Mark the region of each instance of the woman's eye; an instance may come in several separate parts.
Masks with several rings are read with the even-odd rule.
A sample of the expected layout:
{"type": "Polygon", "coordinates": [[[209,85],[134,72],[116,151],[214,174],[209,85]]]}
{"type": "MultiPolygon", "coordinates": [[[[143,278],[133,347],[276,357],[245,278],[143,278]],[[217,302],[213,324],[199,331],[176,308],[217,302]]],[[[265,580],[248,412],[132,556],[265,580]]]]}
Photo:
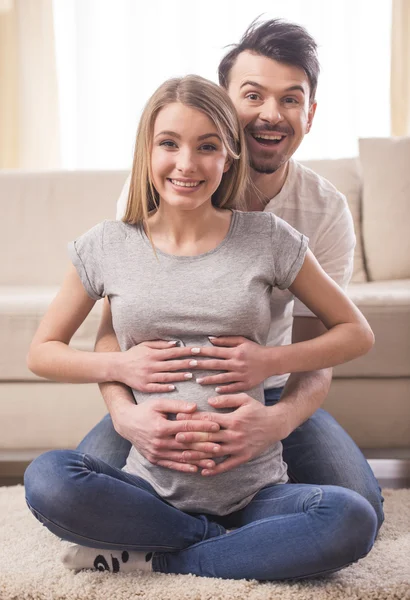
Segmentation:
{"type": "Polygon", "coordinates": [[[176,147],[176,143],[170,140],[166,140],[161,142],[160,141],[160,146],[171,147],[176,147]]]}
{"type": "Polygon", "coordinates": [[[205,144],[201,146],[201,149],[207,151],[215,151],[217,149],[214,145],[210,144],[205,144]]]}

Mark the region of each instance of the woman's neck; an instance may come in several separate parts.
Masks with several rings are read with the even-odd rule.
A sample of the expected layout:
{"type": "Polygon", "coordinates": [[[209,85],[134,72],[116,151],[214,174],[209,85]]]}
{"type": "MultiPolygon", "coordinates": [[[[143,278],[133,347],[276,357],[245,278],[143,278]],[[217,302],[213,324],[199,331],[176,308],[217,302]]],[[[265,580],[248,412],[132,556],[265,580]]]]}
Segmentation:
{"type": "Polygon", "coordinates": [[[149,230],[155,246],[159,249],[171,254],[182,255],[197,255],[211,250],[218,245],[228,233],[231,219],[231,211],[216,208],[210,204],[204,205],[192,211],[188,210],[179,210],[164,204],[148,219],[149,230]]]}

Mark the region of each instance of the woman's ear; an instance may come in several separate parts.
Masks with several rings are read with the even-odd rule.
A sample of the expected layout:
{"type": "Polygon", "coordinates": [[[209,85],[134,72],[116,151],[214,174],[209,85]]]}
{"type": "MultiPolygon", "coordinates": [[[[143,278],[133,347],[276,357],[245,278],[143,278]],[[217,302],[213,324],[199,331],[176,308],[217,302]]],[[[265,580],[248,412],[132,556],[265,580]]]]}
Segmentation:
{"type": "Polygon", "coordinates": [[[223,173],[226,173],[230,168],[232,164],[232,158],[228,155],[226,159],[223,171],[223,173]]]}

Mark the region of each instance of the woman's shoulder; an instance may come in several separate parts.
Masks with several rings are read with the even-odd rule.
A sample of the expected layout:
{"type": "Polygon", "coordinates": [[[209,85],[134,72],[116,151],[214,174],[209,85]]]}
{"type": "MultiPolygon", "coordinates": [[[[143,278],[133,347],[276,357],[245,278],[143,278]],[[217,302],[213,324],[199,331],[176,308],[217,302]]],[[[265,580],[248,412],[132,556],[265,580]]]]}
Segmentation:
{"type": "Polygon", "coordinates": [[[120,243],[126,241],[128,237],[136,231],[138,225],[134,225],[118,220],[104,220],[93,228],[99,231],[104,246],[111,244],[120,243]]]}
{"type": "Polygon", "coordinates": [[[271,213],[259,211],[247,212],[239,211],[235,211],[237,220],[242,226],[244,228],[251,233],[257,232],[270,234],[272,231],[272,226],[275,219],[275,216],[271,213]]]}

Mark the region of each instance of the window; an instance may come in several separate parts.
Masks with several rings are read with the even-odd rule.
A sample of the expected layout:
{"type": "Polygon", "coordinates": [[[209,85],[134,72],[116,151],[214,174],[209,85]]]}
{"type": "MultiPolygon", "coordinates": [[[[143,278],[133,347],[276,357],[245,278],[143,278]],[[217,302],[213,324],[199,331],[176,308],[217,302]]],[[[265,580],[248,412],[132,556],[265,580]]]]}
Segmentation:
{"type": "Polygon", "coordinates": [[[263,0],[229,2],[190,0],[151,0],[145,4],[130,0],[54,0],[54,11],[61,122],[62,158],[64,168],[111,169],[130,168],[137,123],[145,102],[159,84],[170,77],[194,72],[217,82],[217,66],[226,46],[239,40],[246,28],[256,16],[263,14],[263,18],[284,18],[305,26],[318,42],[322,70],[317,95],[318,107],[312,131],[305,139],[296,155],[301,159],[336,158],[356,155],[358,137],[387,136],[390,132],[389,93],[391,0],[381,0],[375,4],[372,0],[263,0]]]}

